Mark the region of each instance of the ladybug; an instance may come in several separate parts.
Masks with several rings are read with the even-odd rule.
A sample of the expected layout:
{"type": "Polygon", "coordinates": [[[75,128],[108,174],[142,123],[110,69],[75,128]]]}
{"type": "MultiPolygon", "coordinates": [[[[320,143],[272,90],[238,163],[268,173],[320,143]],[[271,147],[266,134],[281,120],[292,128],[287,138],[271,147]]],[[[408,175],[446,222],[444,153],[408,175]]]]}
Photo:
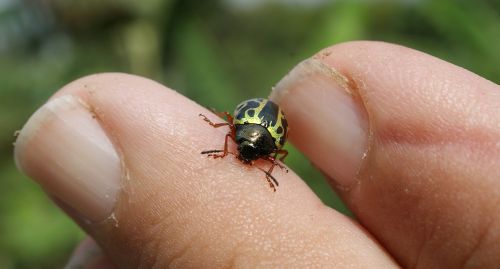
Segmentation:
{"type": "Polygon", "coordinates": [[[206,154],[210,157],[217,158],[223,158],[229,154],[235,155],[242,163],[252,165],[256,159],[261,159],[271,162],[271,167],[266,171],[260,168],[266,175],[266,180],[275,193],[278,182],[271,174],[276,165],[288,172],[282,164],[277,161],[279,159],[282,163],[289,152],[282,149],[287,139],[288,124],[284,114],[280,107],[275,103],[269,100],[262,98],[255,98],[244,101],[237,106],[234,112],[234,118],[230,113],[226,112],[218,113],[222,118],[226,117],[227,122],[223,123],[215,123],[211,121],[203,114],[199,114],[207,123],[215,128],[225,126],[229,126],[229,131],[225,137],[224,150],[210,150],[202,151],[201,154],[206,154]],[[238,153],[228,152],[228,139],[231,138],[237,145],[238,153]]]}

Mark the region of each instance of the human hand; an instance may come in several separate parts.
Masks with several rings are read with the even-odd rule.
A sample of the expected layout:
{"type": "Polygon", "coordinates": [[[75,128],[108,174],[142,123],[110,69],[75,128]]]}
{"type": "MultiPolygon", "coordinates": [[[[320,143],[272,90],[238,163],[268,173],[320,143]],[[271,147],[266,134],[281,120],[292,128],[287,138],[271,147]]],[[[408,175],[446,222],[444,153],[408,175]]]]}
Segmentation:
{"type": "MultiPolygon", "coordinates": [[[[58,204],[102,247],[106,256],[100,265],[109,269],[108,257],[119,268],[138,268],[193,267],[197,268],[248,267],[390,268],[399,266],[421,268],[494,268],[500,261],[500,87],[463,69],[419,52],[389,44],[369,42],[354,42],[334,46],[299,64],[274,88],[270,98],[278,103],[286,113],[291,130],[290,141],[322,171],[357,217],[353,220],[325,206],[294,172],[285,173],[278,168],[272,173],[281,183],[275,193],[270,190],[260,170],[244,165],[232,156],[216,161],[200,154],[201,150],[221,147],[227,130],[211,128],[197,116],[202,113],[216,119],[209,111],[175,92],[147,79],[121,74],[100,74],[82,78],[61,89],[25,125],[16,142],[15,155],[18,166],[41,185],[58,204]]],[[[83,255],[93,248],[93,243],[87,243],[77,255],[83,255]]]]}

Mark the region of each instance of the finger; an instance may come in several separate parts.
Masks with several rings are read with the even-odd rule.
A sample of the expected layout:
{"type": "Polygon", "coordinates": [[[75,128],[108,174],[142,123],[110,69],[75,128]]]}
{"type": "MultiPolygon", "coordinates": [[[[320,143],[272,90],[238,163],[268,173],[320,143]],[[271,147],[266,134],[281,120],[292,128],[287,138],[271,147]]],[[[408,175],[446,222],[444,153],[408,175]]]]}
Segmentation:
{"type": "MultiPolygon", "coordinates": [[[[181,266],[198,267],[275,267],[279,266],[316,267],[395,267],[394,263],[366,233],[346,217],[326,207],[296,175],[275,169],[272,174],[280,183],[278,190],[274,193],[266,183],[265,174],[257,168],[267,167],[265,162],[257,162],[256,167],[244,165],[232,155],[215,160],[200,154],[202,150],[221,149],[228,127],[214,128],[198,116],[201,112],[214,121],[220,120],[213,114],[177,93],[149,80],[122,74],[102,74],[84,78],[68,85],[30,119],[19,135],[15,149],[17,163],[25,172],[40,183],[56,200],[99,244],[117,265],[126,268],[160,268],[181,266]]],[[[232,143],[229,149],[234,152],[236,147],[232,143]]]]}
{"type": "Polygon", "coordinates": [[[67,264],[66,263],[65,269],[75,269],[79,268],[90,269],[112,269],[116,268],[111,262],[104,254],[99,246],[91,238],[87,238],[81,242],[75,250],[67,264]]]}
{"type": "Polygon", "coordinates": [[[372,42],[354,42],[331,47],[300,64],[278,84],[270,97],[279,103],[286,112],[291,130],[291,141],[302,151],[326,174],[365,227],[376,236],[405,267],[442,268],[472,267],[485,268],[500,264],[500,134],[500,88],[495,84],[465,70],[425,54],[394,45],[372,42]]]}

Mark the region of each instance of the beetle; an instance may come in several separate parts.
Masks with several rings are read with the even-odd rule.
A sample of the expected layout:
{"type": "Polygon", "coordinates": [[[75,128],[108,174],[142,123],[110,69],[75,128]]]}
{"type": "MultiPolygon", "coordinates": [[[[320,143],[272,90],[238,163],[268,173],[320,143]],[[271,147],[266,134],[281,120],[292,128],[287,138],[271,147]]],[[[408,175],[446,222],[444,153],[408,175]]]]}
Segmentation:
{"type": "Polygon", "coordinates": [[[228,122],[220,123],[214,123],[203,114],[199,114],[208,124],[215,128],[225,126],[229,126],[229,131],[225,137],[224,148],[221,150],[210,150],[202,151],[201,154],[207,154],[208,157],[219,158],[223,158],[229,154],[233,154],[244,164],[252,165],[256,160],[261,159],[265,160],[271,163],[271,167],[266,171],[260,168],[258,168],[266,174],[266,180],[275,193],[278,182],[271,174],[276,165],[287,172],[286,168],[278,160],[283,162],[289,152],[281,148],[285,145],[288,133],[288,123],[284,113],[277,104],[269,100],[262,98],[254,98],[242,102],[237,106],[234,112],[234,118],[229,112],[216,113],[222,118],[226,118],[228,122]],[[230,137],[237,145],[237,153],[230,152],[228,149],[228,141],[230,137]]]}

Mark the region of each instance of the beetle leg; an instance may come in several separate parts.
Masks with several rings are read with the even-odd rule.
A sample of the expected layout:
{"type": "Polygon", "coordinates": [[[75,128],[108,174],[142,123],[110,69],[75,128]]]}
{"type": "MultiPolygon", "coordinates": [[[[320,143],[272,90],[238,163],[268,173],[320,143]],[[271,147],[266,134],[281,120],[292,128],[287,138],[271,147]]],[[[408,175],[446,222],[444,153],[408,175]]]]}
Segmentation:
{"type": "Polygon", "coordinates": [[[267,156],[262,159],[264,159],[272,163],[272,164],[268,171],[266,171],[260,168],[258,168],[266,174],[266,179],[273,190],[274,192],[276,191],[276,187],[274,186],[279,186],[279,184],[278,182],[272,175],[273,170],[276,165],[282,169],[285,169],[286,172],[288,172],[284,165],[280,164],[276,159],[278,152],[276,152],[274,157],[272,156],[267,156]],[[274,185],[273,183],[274,181],[274,185]]]}
{"type": "Polygon", "coordinates": [[[219,112],[213,111],[214,113],[223,119],[226,118],[227,122],[233,122],[234,118],[233,117],[230,113],[225,111],[223,112],[219,112]]]}
{"type": "Polygon", "coordinates": [[[228,122],[222,123],[215,123],[213,122],[204,115],[203,114],[199,114],[199,116],[203,118],[203,120],[207,122],[207,123],[215,128],[221,127],[224,126],[229,126],[231,133],[230,131],[231,136],[234,141],[236,140],[236,129],[233,123],[232,123],[234,119],[232,115],[230,113],[226,112],[215,112],[214,110],[214,114],[215,113],[222,118],[225,116],[228,122]]]}
{"type": "Polygon", "coordinates": [[[219,158],[223,158],[229,154],[234,154],[228,151],[228,138],[231,137],[232,137],[232,132],[230,132],[226,134],[225,138],[224,149],[222,150],[212,150],[202,151],[201,154],[209,154],[206,156],[211,157],[212,157],[215,159],[219,158]],[[222,151],[222,154],[214,154],[217,153],[221,153],[222,151]]]}
{"type": "Polygon", "coordinates": [[[203,114],[199,114],[199,116],[203,118],[203,120],[207,122],[210,125],[215,128],[217,128],[223,126],[232,125],[232,124],[227,122],[223,123],[215,123],[213,122],[204,115],[203,114]]]}
{"type": "Polygon", "coordinates": [[[273,189],[273,192],[276,192],[276,186],[279,186],[278,181],[268,172],[260,168],[257,168],[262,171],[266,174],[266,179],[271,189],[273,189]]]}
{"type": "Polygon", "coordinates": [[[275,156],[276,158],[278,154],[282,154],[282,156],[278,159],[282,162],[284,162],[284,159],[288,156],[288,152],[287,150],[283,150],[281,149],[276,152],[276,156],[275,156]]]}
{"type": "MultiPolygon", "coordinates": [[[[272,164],[269,170],[268,171],[269,174],[271,174],[275,166],[277,166],[281,169],[288,173],[288,169],[281,163],[277,161],[277,157],[280,152],[281,154],[281,149],[274,154],[274,156],[267,156],[263,158],[268,161],[272,164]]],[[[284,150],[283,150],[287,155],[288,153],[288,152],[284,150]]],[[[281,160],[283,157],[280,158],[280,159],[281,160]]],[[[285,156],[286,158],[286,155],[285,156]]]]}
{"type": "Polygon", "coordinates": [[[219,117],[223,118],[225,117],[228,123],[227,125],[229,125],[231,133],[231,136],[234,141],[236,140],[236,129],[233,123],[234,119],[232,115],[229,113],[225,111],[223,112],[216,112],[216,113],[219,117]]]}

